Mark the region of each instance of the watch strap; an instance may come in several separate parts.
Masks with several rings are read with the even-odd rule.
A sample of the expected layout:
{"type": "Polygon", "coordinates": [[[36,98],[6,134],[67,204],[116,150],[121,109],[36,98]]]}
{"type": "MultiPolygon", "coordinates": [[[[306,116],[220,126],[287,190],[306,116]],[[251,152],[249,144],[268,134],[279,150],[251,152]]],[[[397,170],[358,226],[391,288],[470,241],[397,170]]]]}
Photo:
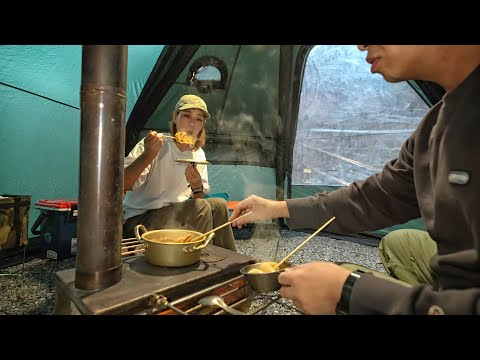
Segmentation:
{"type": "Polygon", "coordinates": [[[356,282],[361,276],[365,272],[360,270],[356,270],[351,272],[347,278],[343,286],[341,295],[340,300],[337,305],[336,312],[339,315],[346,315],[350,314],[350,300],[353,288],[356,282]]]}

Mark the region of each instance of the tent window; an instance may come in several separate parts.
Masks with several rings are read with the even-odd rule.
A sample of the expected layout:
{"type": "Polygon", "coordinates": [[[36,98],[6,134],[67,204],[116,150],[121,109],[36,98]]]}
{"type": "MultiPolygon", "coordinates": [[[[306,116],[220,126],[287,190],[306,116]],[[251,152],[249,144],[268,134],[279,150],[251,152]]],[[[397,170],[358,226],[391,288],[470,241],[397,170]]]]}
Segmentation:
{"type": "Polygon", "coordinates": [[[380,74],[371,75],[370,66],[365,60],[366,54],[352,45],[320,45],[312,48],[307,57],[301,94],[296,137],[293,156],[292,185],[315,186],[344,186],[380,171],[386,162],[397,157],[402,144],[414,130],[429,108],[425,102],[407,82],[387,83],[380,74]]]}
{"type": "Polygon", "coordinates": [[[189,72],[187,81],[191,86],[195,86],[200,92],[205,93],[211,92],[214,89],[225,89],[225,85],[227,77],[227,69],[225,64],[221,59],[210,56],[206,56],[196,60],[192,65],[189,72]]]}

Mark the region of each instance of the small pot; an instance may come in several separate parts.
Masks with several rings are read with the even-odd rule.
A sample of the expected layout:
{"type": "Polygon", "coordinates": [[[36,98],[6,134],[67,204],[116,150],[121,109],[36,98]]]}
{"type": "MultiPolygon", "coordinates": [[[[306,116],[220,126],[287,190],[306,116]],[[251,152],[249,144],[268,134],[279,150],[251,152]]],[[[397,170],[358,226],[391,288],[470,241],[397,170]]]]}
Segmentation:
{"type": "Polygon", "coordinates": [[[170,267],[185,267],[199,262],[201,253],[201,249],[205,248],[214,236],[214,232],[207,237],[203,236],[194,242],[178,243],[174,242],[174,240],[190,235],[196,237],[203,234],[195,231],[176,229],[168,229],[148,231],[143,224],[135,226],[135,233],[137,240],[145,245],[145,250],[144,255],[146,261],[155,266],[170,267]],[[144,234],[139,234],[141,229],[144,234]],[[166,243],[165,240],[172,240],[166,243]]]}
{"type": "Polygon", "coordinates": [[[246,266],[240,269],[240,271],[245,277],[252,290],[258,293],[262,293],[275,291],[280,289],[281,285],[279,284],[278,279],[279,273],[283,271],[285,268],[290,266],[290,262],[286,261],[279,267],[280,268],[270,272],[264,272],[274,267],[278,262],[261,262],[246,266]],[[257,270],[262,271],[261,273],[251,272],[257,270]]]}

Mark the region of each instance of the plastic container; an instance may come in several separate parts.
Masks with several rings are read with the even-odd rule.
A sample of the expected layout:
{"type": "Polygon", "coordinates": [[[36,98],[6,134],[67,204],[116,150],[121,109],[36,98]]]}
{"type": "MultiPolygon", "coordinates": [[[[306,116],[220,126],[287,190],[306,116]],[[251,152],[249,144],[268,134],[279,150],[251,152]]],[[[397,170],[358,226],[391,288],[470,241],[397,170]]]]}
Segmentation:
{"type": "Polygon", "coordinates": [[[78,204],[77,200],[67,199],[58,199],[54,200],[39,200],[34,207],[42,211],[31,228],[32,234],[39,235],[42,239],[42,247],[46,253],[47,258],[57,260],[61,260],[76,255],[77,235],[77,226],[78,204]]]}

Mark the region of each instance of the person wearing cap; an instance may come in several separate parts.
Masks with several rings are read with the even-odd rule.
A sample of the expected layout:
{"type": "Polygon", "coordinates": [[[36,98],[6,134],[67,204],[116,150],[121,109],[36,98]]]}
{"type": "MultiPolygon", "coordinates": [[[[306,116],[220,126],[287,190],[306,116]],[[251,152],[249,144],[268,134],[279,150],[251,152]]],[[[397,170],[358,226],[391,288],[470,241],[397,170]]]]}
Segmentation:
{"type": "Polygon", "coordinates": [[[381,240],[381,257],[387,274],[373,271],[354,264],[336,264],[329,262],[313,262],[292,267],[279,274],[280,295],[291,300],[307,314],[476,314],[480,314],[480,142],[480,45],[358,45],[359,51],[367,51],[366,60],[371,66],[371,72],[381,74],[386,81],[394,83],[409,80],[431,81],[443,87],[446,92],[441,100],[430,109],[403,145],[397,158],[388,162],[381,172],[329,193],[319,193],[312,196],[278,201],[251,196],[238,203],[230,219],[239,227],[247,223],[285,217],[291,229],[316,229],[333,216],[337,218],[325,229],[332,232],[350,234],[381,229],[422,217],[428,233],[413,230],[398,232],[381,240]],[[250,211],[254,213],[241,218],[237,216],[250,211]]]}
{"type": "MultiPolygon", "coordinates": [[[[125,159],[124,186],[125,196],[123,204],[124,214],[124,237],[134,237],[134,227],[141,223],[147,230],[170,229],[186,229],[204,233],[228,222],[228,211],[226,199],[216,197],[204,198],[210,190],[207,165],[191,163],[187,164],[176,162],[177,159],[192,159],[196,161],[206,161],[203,147],[206,141],[205,124],[210,115],[204,100],[197,96],[189,94],[181,97],[176,104],[170,124],[170,135],[174,137],[181,131],[196,140],[194,146],[168,138],[155,131],[150,131],[145,138],[140,140],[125,159]]],[[[233,251],[237,251],[231,226],[227,226],[215,231],[213,244],[233,251]]]]}

